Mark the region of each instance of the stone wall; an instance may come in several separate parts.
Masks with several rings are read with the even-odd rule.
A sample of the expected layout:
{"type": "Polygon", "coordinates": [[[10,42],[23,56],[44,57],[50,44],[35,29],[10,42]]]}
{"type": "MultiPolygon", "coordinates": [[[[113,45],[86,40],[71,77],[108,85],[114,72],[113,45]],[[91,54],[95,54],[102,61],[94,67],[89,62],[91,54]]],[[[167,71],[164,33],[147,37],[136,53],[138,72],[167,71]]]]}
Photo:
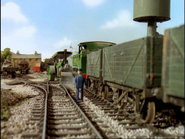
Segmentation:
{"type": "MultiPolygon", "coordinates": [[[[31,59],[27,58],[24,58],[24,60],[26,60],[29,64],[30,70],[34,69],[32,68],[37,64],[35,63],[40,63],[41,62],[41,58],[29,58],[31,59]]],[[[12,58],[11,61],[13,67],[18,67],[18,62],[23,58],[12,58]]]]}

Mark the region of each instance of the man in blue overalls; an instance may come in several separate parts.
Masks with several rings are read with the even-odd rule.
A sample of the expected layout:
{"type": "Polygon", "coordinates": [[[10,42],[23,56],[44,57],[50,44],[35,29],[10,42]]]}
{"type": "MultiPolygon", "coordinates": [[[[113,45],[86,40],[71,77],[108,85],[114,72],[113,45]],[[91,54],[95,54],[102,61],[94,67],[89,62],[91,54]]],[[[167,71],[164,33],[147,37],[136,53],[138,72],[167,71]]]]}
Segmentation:
{"type": "Polygon", "coordinates": [[[8,63],[6,59],[4,59],[3,65],[6,65],[8,63]]]}
{"type": "Polygon", "coordinates": [[[81,75],[82,71],[81,67],[80,69],[79,67],[77,71],[78,73],[79,74],[75,76],[75,80],[73,86],[74,88],[76,83],[76,100],[78,100],[79,96],[79,89],[81,89],[81,99],[83,102],[83,91],[84,83],[86,85],[85,79],[83,75],[81,75]]]}

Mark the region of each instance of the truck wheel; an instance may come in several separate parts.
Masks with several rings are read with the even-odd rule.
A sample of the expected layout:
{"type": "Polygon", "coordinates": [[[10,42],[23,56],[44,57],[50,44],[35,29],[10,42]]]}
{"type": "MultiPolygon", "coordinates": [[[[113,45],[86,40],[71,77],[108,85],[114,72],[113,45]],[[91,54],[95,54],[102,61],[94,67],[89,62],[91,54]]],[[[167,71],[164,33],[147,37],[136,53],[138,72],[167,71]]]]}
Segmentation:
{"type": "Polygon", "coordinates": [[[106,86],[104,87],[103,98],[106,99],[108,98],[109,88],[110,87],[106,86]]]}
{"type": "Polygon", "coordinates": [[[3,72],[3,76],[7,76],[7,72],[3,72]]]}
{"type": "Polygon", "coordinates": [[[29,70],[26,70],[26,74],[30,73],[29,72],[29,70]]]}
{"type": "Polygon", "coordinates": [[[12,78],[15,78],[16,76],[16,72],[12,72],[12,78]]]}
{"type": "Polygon", "coordinates": [[[54,81],[55,77],[55,75],[50,75],[50,81],[54,81]]]}
{"type": "Polygon", "coordinates": [[[155,104],[155,102],[146,102],[142,111],[141,112],[141,118],[143,119],[143,123],[152,123],[153,119],[154,121],[156,109],[155,104]]]}
{"type": "Polygon", "coordinates": [[[90,80],[89,79],[85,80],[87,81],[87,88],[91,87],[90,86],[90,80]]]}
{"type": "Polygon", "coordinates": [[[7,75],[7,78],[12,78],[12,75],[8,74],[10,75],[7,75]]]}

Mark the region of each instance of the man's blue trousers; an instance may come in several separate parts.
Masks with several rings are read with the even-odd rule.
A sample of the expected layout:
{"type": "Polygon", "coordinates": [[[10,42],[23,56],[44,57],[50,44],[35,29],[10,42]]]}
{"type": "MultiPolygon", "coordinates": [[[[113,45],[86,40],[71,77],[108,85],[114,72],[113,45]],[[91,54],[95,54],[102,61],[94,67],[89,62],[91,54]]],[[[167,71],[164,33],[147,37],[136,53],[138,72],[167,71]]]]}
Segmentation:
{"type": "Polygon", "coordinates": [[[79,89],[81,89],[81,99],[83,102],[83,88],[76,88],[76,100],[80,99],[79,98],[79,89]]]}

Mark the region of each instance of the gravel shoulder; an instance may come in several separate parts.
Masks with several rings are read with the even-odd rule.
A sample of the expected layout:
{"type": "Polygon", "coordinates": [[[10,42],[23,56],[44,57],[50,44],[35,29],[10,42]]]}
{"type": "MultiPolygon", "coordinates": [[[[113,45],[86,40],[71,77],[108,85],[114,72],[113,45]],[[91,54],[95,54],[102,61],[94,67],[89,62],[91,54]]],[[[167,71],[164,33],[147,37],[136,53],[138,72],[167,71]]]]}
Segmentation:
{"type": "MultiPolygon", "coordinates": [[[[10,82],[16,79],[4,79],[1,78],[1,138],[13,138],[17,139],[21,138],[22,133],[30,128],[34,128],[35,127],[30,127],[27,123],[31,114],[31,111],[33,106],[36,101],[36,98],[39,97],[39,90],[38,90],[33,87],[25,85],[6,85],[6,82],[10,82]]],[[[47,77],[46,73],[34,73],[28,75],[22,76],[24,80],[40,81],[44,81],[47,77]]],[[[21,77],[19,77],[15,78],[17,79],[21,77]]]]}

